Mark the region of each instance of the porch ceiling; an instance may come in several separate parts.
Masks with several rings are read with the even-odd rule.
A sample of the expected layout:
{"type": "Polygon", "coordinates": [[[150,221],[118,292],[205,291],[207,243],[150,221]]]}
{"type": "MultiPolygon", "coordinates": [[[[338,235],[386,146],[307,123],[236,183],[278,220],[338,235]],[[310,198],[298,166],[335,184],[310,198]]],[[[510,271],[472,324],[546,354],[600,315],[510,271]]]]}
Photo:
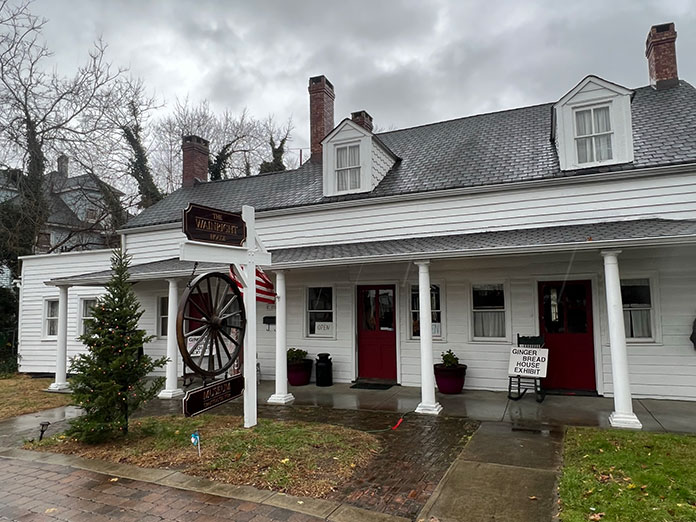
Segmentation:
{"type": "MultiPolygon", "coordinates": [[[[313,267],[391,261],[521,254],[561,251],[668,245],[696,243],[696,220],[647,219],[498,231],[401,239],[395,240],[312,246],[271,250],[274,269],[313,267]]],[[[131,281],[160,280],[173,277],[189,277],[193,270],[195,263],[172,258],[165,260],[130,266],[131,281]]],[[[51,285],[101,286],[111,278],[111,270],[52,279],[45,284],[51,285]]],[[[228,266],[216,263],[200,262],[196,271],[228,270],[228,266]]]]}

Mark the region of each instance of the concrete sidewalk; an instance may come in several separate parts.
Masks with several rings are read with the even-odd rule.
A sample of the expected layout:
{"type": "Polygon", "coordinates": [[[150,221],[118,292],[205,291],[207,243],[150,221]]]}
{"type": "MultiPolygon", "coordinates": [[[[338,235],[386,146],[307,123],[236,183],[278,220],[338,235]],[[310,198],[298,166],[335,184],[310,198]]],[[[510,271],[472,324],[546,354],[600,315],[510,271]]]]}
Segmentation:
{"type": "Polygon", "coordinates": [[[461,522],[473,522],[494,521],[537,522],[552,521],[556,508],[556,486],[558,470],[561,464],[562,430],[543,426],[532,429],[518,430],[508,423],[483,422],[463,451],[453,464],[417,518],[418,521],[461,522]]]}

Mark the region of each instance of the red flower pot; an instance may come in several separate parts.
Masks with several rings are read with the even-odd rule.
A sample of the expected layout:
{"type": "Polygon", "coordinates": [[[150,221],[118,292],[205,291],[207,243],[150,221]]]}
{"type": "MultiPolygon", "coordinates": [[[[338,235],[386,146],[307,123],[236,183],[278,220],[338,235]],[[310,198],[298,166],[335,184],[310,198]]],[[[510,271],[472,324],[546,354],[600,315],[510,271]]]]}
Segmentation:
{"type": "Polygon", "coordinates": [[[298,362],[288,363],[287,367],[288,379],[289,384],[293,386],[301,386],[309,384],[311,378],[313,363],[313,359],[304,359],[298,362]]]}
{"type": "Polygon", "coordinates": [[[446,366],[441,363],[433,365],[438,391],[444,394],[457,394],[461,392],[464,384],[467,367],[466,365],[460,364],[456,366],[446,366]]]}

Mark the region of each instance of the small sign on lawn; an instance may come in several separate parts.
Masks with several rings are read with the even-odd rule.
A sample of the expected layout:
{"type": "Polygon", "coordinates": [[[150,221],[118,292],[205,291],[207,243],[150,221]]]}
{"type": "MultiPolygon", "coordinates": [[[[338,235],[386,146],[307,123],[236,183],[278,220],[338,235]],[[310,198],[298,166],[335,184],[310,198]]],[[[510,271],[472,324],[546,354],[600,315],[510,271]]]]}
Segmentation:
{"type": "Polygon", "coordinates": [[[541,378],[545,378],[547,373],[548,355],[548,349],[544,348],[537,348],[513,346],[511,349],[508,372],[510,376],[541,378]]]}

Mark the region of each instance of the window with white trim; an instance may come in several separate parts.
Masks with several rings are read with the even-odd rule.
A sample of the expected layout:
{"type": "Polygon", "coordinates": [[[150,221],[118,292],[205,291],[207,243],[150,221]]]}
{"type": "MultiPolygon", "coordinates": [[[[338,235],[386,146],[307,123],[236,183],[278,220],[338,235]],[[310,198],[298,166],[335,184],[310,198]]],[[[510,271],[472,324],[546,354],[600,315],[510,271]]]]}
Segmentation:
{"type": "Polygon", "coordinates": [[[491,284],[472,284],[472,307],[473,339],[500,339],[506,337],[506,321],[505,292],[503,283],[495,283],[491,284]]]}
{"type": "Polygon", "coordinates": [[[157,333],[158,337],[163,338],[167,338],[168,328],[168,296],[160,296],[158,299],[158,329],[157,333]]]}
{"type": "Polygon", "coordinates": [[[97,301],[95,298],[86,298],[81,300],[81,330],[80,330],[82,334],[89,334],[94,321],[92,315],[93,309],[96,305],[97,301]]]}
{"type": "Polygon", "coordinates": [[[641,278],[639,279],[621,279],[621,293],[623,306],[625,333],[627,339],[644,340],[648,340],[654,338],[653,329],[653,309],[650,284],[649,278],[641,278]]]}
{"type": "Polygon", "coordinates": [[[59,301],[56,299],[45,299],[44,320],[44,335],[47,337],[53,337],[57,336],[59,301]]]}
{"type": "MultiPolygon", "coordinates": [[[[432,284],[430,294],[432,321],[432,334],[433,338],[442,339],[442,317],[441,300],[440,285],[432,284]]],[[[410,336],[415,339],[420,337],[420,323],[419,300],[419,289],[418,285],[412,285],[411,290],[410,311],[411,323],[410,336]]]]}
{"type": "Polygon", "coordinates": [[[578,164],[582,164],[608,161],[613,159],[613,134],[611,122],[610,106],[602,106],[602,107],[579,109],[575,111],[575,138],[578,164]]]}
{"type": "Polygon", "coordinates": [[[360,189],[360,144],[350,144],[352,145],[336,146],[336,188],[337,192],[342,192],[360,189]]]}
{"type": "Polygon", "coordinates": [[[307,335],[310,337],[334,337],[335,328],[334,315],[333,287],[309,287],[307,290],[307,335]]]}

